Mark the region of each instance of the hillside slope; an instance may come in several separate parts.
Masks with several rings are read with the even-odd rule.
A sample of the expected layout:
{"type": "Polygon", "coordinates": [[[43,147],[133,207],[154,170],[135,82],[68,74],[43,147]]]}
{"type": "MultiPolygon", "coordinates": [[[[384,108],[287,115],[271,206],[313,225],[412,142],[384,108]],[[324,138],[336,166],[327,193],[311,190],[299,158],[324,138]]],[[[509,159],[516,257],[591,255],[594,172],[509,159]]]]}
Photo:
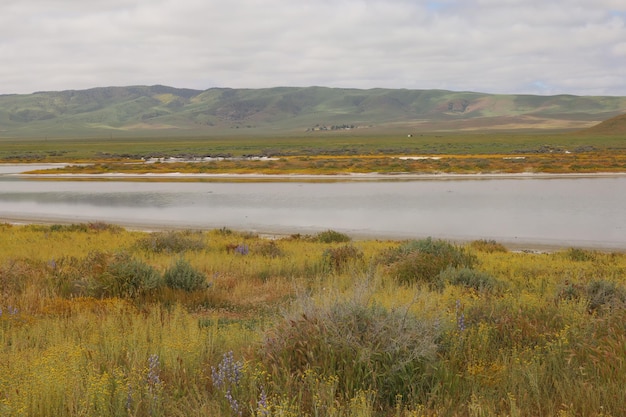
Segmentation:
{"type": "Polygon", "coordinates": [[[440,90],[373,89],[367,90],[314,87],[284,87],[261,89],[212,88],[205,91],[158,86],[107,87],[76,91],[40,92],[27,95],[0,95],[0,137],[25,136],[72,136],[99,135],[104,133],[129,134],[209,134],[268,132],[299,132],[362,128],[405,129],[420,131],[506,129],[566,129],[585,128],[626,111],[626,97],[586,97],[570,96],[494,95],[470,92],[455,92],[440,90]]]}
{"type": "Polygon", "coordinates": [[[626,137],[626,113],[618,116],[611,118],[589,128],[584,130],[582,133],[588,134],[603,135],[620,135],[626,137]]]}

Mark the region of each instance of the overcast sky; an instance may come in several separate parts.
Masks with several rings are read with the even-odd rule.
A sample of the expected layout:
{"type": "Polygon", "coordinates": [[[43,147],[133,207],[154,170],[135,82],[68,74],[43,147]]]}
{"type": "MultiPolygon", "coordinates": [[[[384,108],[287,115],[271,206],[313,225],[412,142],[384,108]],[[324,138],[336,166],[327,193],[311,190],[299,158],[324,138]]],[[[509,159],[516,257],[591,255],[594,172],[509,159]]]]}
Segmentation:
{"type": "Polygon", "coordinates": [[[212,0],[0,0],[0,94],[98,87],[159,84],[205,90],[212,87],[255,88],[282,86],[318,86],[360,88],[442,89],[499,93],[602,95],[626,95],[626,0],[212,0]]]}

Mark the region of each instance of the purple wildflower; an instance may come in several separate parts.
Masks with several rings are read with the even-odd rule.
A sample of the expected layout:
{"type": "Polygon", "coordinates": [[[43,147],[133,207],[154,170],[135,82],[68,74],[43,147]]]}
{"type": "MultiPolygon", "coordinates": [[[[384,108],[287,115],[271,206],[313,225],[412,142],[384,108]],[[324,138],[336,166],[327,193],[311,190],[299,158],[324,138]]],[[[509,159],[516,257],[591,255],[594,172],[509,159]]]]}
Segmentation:
{"type": "Polygon", "coordinates": [[[149,364],[147,377],[147,381],[148,385],[153,387],[157,386],[161,383],[159,374],[160,370],[160,365],[159,356],[153,353],[148,359],[148,364],[149,364]]]}
{"type": "Polygon", "coordinates": [[[234,250],[235,253],[242,255],[248,255],[249,253],[249,249],[248,245],[244,244],[239,244],[234,250]]]}
{"type": "Polygon", "coordinates": [[[269,415],[269,411],[267,401],[267,396],[264,388],[262,385],[259,399],[257,404],[257,408],[258,412],[257,415],[263,416],[267,416],[269,415]]]}
{"type": "Polygon", "coordinates": [[[456,304],[455,313],[457,321],[457,326],[458,330],[462,333],[466,330],[465,318],[464,313],[460,312],[462,311],[460,300],[456,299],[456,304]]]}
{"type": "Polygon", "coordinates": [[[132,391],[132,387],[129,382],[127,389],[126,407],[126,411],[130,411],[132,404],[133,400],[132,391]]]}
{"type": "Polygon", "coordinates": [[[213,367],[211,368],[212,376],[212,380],[215,387],[224,393],[224,396],[228,402],[231,409],[236,415],[241,415],[241,411],[239,403],[233,395],[232,391],[237,388],[242,377],[243,363],[240,361],[234,361],[233,351],[224,353],[223,357],[217,368],[213,367]]]}

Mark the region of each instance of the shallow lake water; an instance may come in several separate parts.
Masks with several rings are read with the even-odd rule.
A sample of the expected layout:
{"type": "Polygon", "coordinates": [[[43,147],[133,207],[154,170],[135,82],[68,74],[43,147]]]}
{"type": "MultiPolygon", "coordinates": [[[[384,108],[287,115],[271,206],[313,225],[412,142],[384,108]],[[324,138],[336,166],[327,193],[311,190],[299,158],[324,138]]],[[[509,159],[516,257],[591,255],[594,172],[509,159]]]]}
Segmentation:
{"type": "Polygon", "coordinates": [[[101,221],[147,228],[197,228],[206,229],[226,227],[263,233],[312,233],[330,228],[357,236],[403,238],[436,237],[461,240],[478,239],[492,239],[509,243],[626,248],[626,176],[540,179],[533,178],[459,179],[426,179],[406,181],[274,182],[201,182],[66,180],[27,179],[0,174],[0,219],[28,221],[79,222],[101,221]]]}

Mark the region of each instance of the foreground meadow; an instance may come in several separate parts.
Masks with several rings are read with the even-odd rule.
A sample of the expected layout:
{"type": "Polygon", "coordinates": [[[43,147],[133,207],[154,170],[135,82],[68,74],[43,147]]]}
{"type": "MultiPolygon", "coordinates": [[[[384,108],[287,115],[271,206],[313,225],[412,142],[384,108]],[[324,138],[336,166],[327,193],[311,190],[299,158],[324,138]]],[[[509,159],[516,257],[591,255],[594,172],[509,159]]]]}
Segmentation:
{"type": "Polygon", "coordinates": [[[296,236],[274,239],[223,229],[206,232],[185,231],[145,233],[99,224],[28,226],[0,225],[0,416],[577,416],[626,416],[626,254],[570,249],[552,253],[512,253],[496,242],[478,241],[461,246],[433,239],[406,241],[355,241],[331,230],[314,236],[296,236]]]}

